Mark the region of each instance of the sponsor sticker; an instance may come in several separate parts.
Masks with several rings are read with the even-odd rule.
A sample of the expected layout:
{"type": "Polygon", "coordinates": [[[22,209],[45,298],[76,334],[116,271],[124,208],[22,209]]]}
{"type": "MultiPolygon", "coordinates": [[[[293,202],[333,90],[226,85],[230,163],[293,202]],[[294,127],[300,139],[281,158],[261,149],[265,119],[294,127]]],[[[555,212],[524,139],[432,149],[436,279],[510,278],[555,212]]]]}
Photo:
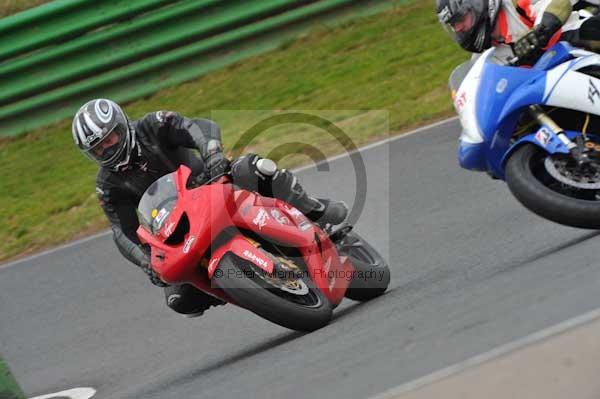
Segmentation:
{"type": "Polygon", "coordinates": [[[293,207],[289,206],[288,208],[286,205],[286,208],[291,216],[295,218],[296,219],[304,219],[304,215],[297,209],[293,207]]]}
{"type": "Polygon", "coordinates": [[[496,86],[496,91],[499,95],[500,94],[504,92],[506,88],[508,83],[507,79],[503,78],[500,80],[499,80],[496,86]]]}
{"type": "Polygon", "coordinates": [[[300,231],[305,231],[311,228],[312,226],[312,224],[306,220],[305,220],[299,223],[298,227],[300,231]]]}
{"type": "Polygon", "coordinates": [[[551,138],[551,134],[546,127],[542,127],[535,135],[536,140],[545,147],[549,142],[551,138]]]}
{"type": "Polygon", "coordinates": [[[259,256],[250,251],[246,249],[245,251],[244,249],[243,255],[248,259],[253,261],[261,266],[265,268],[268,266],[268,262],[259,256]]]}
{"type": "Polygon", "coordinates": [[[596,100],[600,99],[600,92],[594,83],[594,82],[590,77],[589,81],[588,92],[588,100],[592,103],[590,104],[595,104],[596,100]]]}
{"type": "Polygon", "coordinates": [[[166,219],[169,213],[167,209],[166,208],[162,208],[155,217],[154,220],[154,224],[155,222],[156,226],[161,226],[162,224],[166,219]]]}
{"type": "Polygon", "coordinates": [[[174,232],[175,222],[170,222],[165,228],[164,232],[165,236],[169,236],[174,232]]]}
{"type": "Polygon", "coordinates": [[[195,240],[195,238],[194,236],[190,236],[186,241],[183,248],[183,253],[187,253],[190,251],[191,247],[195,240]]]}
{"type": "Polygon", "coordinates": [[[276,220],[276,221],[282,225],[289,225],[290,223],[289,219],[278,210],[273,208],[270,212],[271,217],[276,220]]]}
{"type": "Polygon", "coordinates": [[[269,217],[266,211],[262,208],[261,208],[258,213],[256,217],[253,219],[253,223],[257,225],[259,228],[259,230],[263,230],[262,229],[266,224],[269,217]]]}
{"type": "Polygon", "coordinates": [[[460,112],[462,111],[467,102],[466,92],[462,91],[463,92],[457,93],[457,94],[454,101],[454,104],[457,111],[460,112]]]}

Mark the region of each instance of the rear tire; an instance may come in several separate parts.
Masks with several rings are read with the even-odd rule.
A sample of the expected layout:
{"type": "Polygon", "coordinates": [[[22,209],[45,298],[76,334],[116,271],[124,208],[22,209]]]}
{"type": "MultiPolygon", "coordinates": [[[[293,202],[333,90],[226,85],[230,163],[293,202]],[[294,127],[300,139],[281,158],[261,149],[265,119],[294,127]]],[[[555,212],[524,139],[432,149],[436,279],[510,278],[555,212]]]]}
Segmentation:
{"type": "Polygon", "coordinates": [[[274,287],[269,288],[248,261],[243,260],[228,252],[221,260],[213,278],[214,282],[241,306],[266,319],[281,326],[295,330],[309,332],[324,327],[332,320],[332,308],[328,300],[307,276],[299,278],[308,288],[307,299],[315,303],[311,305],[302,305],[286,298],[294,299],[293,294],[282,292],[283,296],[273,292],[274,287]]]}
{"type": "Polygon", "coordinates": [[[544,151],[535,145],[531,144],[525,144],[514,152],[507,162],[505,170],[506,182],[513,195],[529,210],[544,218],[560,224],[581,228],[592,229],[600,229],[600,201],[587,200],[571,197],[551,189],[542,182],[540,176],[544,173],[538,169],[543,168],[544,151]]]}
{"type": "Polygon", "coordinates": [[[339,251],[340,255],[349,256],[356,273],[345,294],[345,297],[357,301],[367,301],[383,294],[388,287],[390,280],[390,271],[386,261],[381,256],[367,241],[354,232],[350,232],[342,241],[339,245],[339,251]]]}

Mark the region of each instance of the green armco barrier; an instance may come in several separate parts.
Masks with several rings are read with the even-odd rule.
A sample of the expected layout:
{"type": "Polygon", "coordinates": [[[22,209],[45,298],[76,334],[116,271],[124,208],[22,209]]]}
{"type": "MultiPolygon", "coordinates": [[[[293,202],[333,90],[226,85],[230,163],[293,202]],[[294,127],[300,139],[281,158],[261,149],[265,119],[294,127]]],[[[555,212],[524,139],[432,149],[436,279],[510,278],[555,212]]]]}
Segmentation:
{"type": "MultiPolygon", "coordinates": [[[[43,57],[43,52],[22,60],[21,63],[28,62],[27,67],[12,72],[13,79],[6,83],[0,93],[0,106],[24,98],[33,93],[54,88],[74,80],[78,80],[96,73],[112,69],[134,60],[150,56],[161,51],[196,39],[199,40],[211,33],[222,31],[248,21],[260,19],[300,1],[278,0],[243,2],[236,1],[226,8],[200,8],[192,12],[188,10],[185,15],[178,15],[177,24],[160,24],[158,18],[154,13],[135,21],[144,24],[144,29],[136,31],[129,29],[133,23],[123,24],[117,28],[99,32],[101,36],[116,35],[105,41],[99,42],[94,46],[89,44],[90,39],[94,41],[95,33],[81,37],[89,43],[86,47],[79,46],[82,50],[65,54],[64,45],[52,50],[63,49],[61,57],[44,61],[44,68],[39,68],[39,61],[34,64],[36,58],[43,57]],[[148,25],[147,20],[155,21],[152,25],[148,25]],[[117,30],[126,30],[126,35],[117,30]]],[[[182,1],[185,10],[190,8],[190,3],[202,4],[215,2],[206,1],[200,2],[182,1]]],[[[172,14],[176,7],[169,7],[168,12],[172,14]]],[[[77,39],[70,43],[77,45],[77,39]]]]}
{"type": "MultiPolygon", "coordinates": [[[[78,7],[66,7],[59,11],[54,13],[46,18],[42,18],[30,24],[19,25],[17,29],[13,29],[6,32],[0,31],[2,42],[0,46],[0,62],[6,61],[8,58],[23,54],[50,44],[57,43],[95,29],[139,14],[146,11],[172,3],[177,0],[89,0],[85,1],[74,0],[78,7]]],[[[19,14],[14,16],[6,19],[17,18],[19,14]]]]}
{"type": "Polygon", "coordinates": [[[75,7],[79,7],[90,0],[56,0],[37,7],[28,9],[24,11],[2,19],[0,19],[0,34],[4,35],[6,32],[38,23],[42,20],[55,16],[57,14],[66,12],[75,7]]]}
{"type": "MultiPolygon", "coordinates": [[[[332,24],[361,15],[375,13],[407,0],[322,0],[318,1],[256,0],[250,2],[215,0],[181,0],[165,2],[170,4],[162,7],[147,8],[145,13],[102,29],[94,28],[90,32],[51,46],[44,45],[32,54],[15,58],[0,64],[0,81],[3,89],[0,93],[0,136],[15,135],[68,117],[85,101],[95,97],[108,97],[122,102],[129,101],[148,95],[162,88],[177,84],[266,51],[272,50],[309,28],[316,21],[332,24]]],[[[76,8],[66,6],[69,1],[58,1],[32,10],[26,20],[39,20],[42,8],[46,7],[57,19],[66,7],[68,14],[76,8]]],[[[23,21],[25,12],[0,21],[0,30],[19,30],[19,22],[5,22],[12,18],[23,21]]],[[[159,1],[135,0],[128,4],[155,4],[159,1]]],[[[88,1],[73,0],[71,3],[92,3],[88,1]]],[[[106,0],[118,4],[121,0],[106,0]]],[[[4,45],[0,42],[0,52],[4,45]]]]}
{"type": "MultiPolygon", "coordinates": [[[[160,25],[163,21],[178,18],[187,14],[201,10],[207,6],[219,3],[221,0],[186,0],[169,7],[139,17],[122,23],[114,27],[78,37],[59,46],[51,46],[33,54],[0,64],[0,78],[17,72],[26,74],[29,69],[35,69],[41,64],[48,66],[50,62],[57,61],[76,53],[81,52],[91,53],[93,49],[105,47],[107,42],[113,42],[143,30],[150,30],[160,25]]],[[[5,20],[0,19],[0,23],[5,20]]]]}

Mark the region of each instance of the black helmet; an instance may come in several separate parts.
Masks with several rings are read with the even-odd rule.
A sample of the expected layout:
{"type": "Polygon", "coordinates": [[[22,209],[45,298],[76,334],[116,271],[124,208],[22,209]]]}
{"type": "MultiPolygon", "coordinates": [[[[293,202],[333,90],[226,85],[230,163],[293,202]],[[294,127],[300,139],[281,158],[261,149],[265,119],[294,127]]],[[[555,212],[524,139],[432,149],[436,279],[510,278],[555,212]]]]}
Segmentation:
{"type": "Polygon", "coordinates": [[[127,116],[118,104],[110,100],[104,99],[95,99],[84,104],[75,115],[72,124],[72,134],[75,142],[83,153],[91,159],[98,162],[101,166],[117,170],[129,162],[131,152],[135,144],[135,135],[130,128],[127,116]]]}
{"type": "Polygon", "coordinates": [[[440,22],[444,28],[461,47],[470,52],[481,52],[490,47],[492,33],[496,20],[500,6],[501,0],[436,0],[436,11],[440,22]]]}

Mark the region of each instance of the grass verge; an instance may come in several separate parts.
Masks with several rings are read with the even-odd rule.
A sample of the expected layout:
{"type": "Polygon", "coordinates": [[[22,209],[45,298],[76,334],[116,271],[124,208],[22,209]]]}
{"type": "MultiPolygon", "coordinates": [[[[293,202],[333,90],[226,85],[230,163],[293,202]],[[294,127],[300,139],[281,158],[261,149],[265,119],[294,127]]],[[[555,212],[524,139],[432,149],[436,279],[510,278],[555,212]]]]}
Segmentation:
{"type": "MultiPolygon", "coordinates": [[[[222,127],[226,149],[235,149],[243,130],[256,113],[245,119],[242,113],[213,110],[350,110],[334,112],[335,122],[342,125],[357,146],[386,136],[381,113],[362,113],[356,110],[385,110],[389,116],[389,128],[395,132],[450,115],[452,111],[446,84],[450,71],[467,56],[443,33],[436,19],[433,0],[421,0],[372,17],[354,20],[336,28],[317,27],[310,34],[287,44],[277,51],[253,58],[125,106],[126,110],[133,119],[148,112],[163,109],[175,110],[187,116],[213,117],[222,127]]],[[[0,261],[76,238],[107,226],[94,194],[95,165],[82,156],[74,147],[70,135],[70,120],[19,137],[0,141],[0,190],[1,216],[5,226],[0,232],[0,261]]],[[[245,149],[267,154],[275,147],[284,148],[287,152],[302,151],[298,138],[319,148],[327,155],[342,151],[316,130],[296,126],[291,128],[269,130],[245,149]]],[[[297,155],[281,159],[282,164],[287,167],[306,161],[305,157],[297,155]]]]}
{"type": "Polygon", "coordinates": [[[0,18],[14,14],[27,9],[35,7],[42,4],[46,3],[51,0],[0,0],[0,18]]]}
{"type": "Polygon", "coordinates": [[[0,399],[24,399],[24,395],[20,388],[16,382],[9,369],[5,362],[0,358],[0,399]]]}

